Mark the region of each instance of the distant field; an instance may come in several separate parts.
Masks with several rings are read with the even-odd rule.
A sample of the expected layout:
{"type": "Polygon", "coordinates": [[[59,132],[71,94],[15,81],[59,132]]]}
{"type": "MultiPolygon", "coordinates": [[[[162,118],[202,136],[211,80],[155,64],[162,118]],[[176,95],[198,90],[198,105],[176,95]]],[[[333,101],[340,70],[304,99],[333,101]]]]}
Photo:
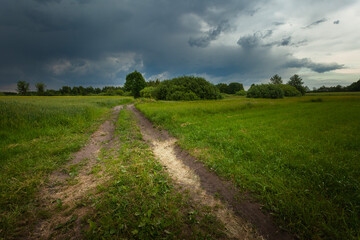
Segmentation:
{"type": "Polygon", "coordinates": [[[34,204],[33,197],[46,175],[68,160],[70,153],[77,151],[85,142],[113,106],[132,101],[132,98],[116,97],[0,97],[0,204],[0,236],[14,228],[14,224],[21,218],[25,217],[34,204]]]}
{"type": "Polygon", "coordinates": [[[252,192],[277,218],[280,225],[304,239],[357,239],[360,235],[360,119],[360,96],[325,96],[318,94],[312,96],[276,100],[260,99],[255,100],[242,97],[227,98],[221,101],[165,102],[141,103],[136,106],[155,123],[168,130],[179,139],[179,144],[190,151],[208,166],[220,175],[232,180],[241,190],[252,192]]]}
{"type": "Polygon", "coordinates": [[[317,93],[308,93],[305,95],[310,96],[360,96],[360,92],[321,92],[317,93]]]}

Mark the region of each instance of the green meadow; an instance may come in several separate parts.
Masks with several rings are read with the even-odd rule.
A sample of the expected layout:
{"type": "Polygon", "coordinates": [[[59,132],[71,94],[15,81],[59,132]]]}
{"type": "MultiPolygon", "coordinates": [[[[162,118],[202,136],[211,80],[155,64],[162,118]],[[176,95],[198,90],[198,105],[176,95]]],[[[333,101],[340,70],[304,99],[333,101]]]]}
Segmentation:
{"type": "Polygon", "coordinates": [[[233,182],[241,191],[248,192],[264,205],[264,209],[271,212],[281,227],[288,230],[302,239],[358,239],[360,235],[360,95],[325,96],[325,94],[315,94],[311,96],[273,100],[265,99],[250,99],[242,97],[231,97],[218,101],[168,102],[163,101],[142,103],[137,104],[137,108],[141,110],[151,121],[167,130],[179,139],[178,143],[197,157],[210,169],[233,182]]]}
{"type": "Polygon", "coordinates": [[[132,98],[118,97],[0,97],[0,210],[0,237],[12,234],[19,222],[24,219],[31,218],[31,211],[36,203],[34,197],[39,187],[45,180],[48,174],[69,160],[70,154],[80,149],[85,143],[91,134],[106,117],[112,107],[132,101],[132,98]]]}

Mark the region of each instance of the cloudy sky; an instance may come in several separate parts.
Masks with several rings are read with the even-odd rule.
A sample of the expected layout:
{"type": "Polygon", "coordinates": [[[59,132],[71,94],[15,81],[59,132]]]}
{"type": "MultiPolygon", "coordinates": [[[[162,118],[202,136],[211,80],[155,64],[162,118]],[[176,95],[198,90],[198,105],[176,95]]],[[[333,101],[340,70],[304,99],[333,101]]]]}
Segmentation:
{"type": "Polygon", "coordinates": [[[0,0],[0,91],[16,90],[16,81],[22,80],[30,82],[33,90],[36,82],[44,82],[48,88],[57,89],[64,85],[73,86],[77,85],[100,87],[107,85],[124,85],[125,75],[136,69],[142,73],[146,79],[166,79],[183,75],[194,75],[201,76],[214,83],[238,81],[249,87],[252,83],[267,82],[272,75],[279,74],[286,81],[294,74],[299,74],[310,88],[325,85],[347,85],[360,79],[360,1],[348,0],[307,0],[299,1],[277,0],[273,1],[255,0],[184,0],[180,1],[162,0],[0,0]]]}

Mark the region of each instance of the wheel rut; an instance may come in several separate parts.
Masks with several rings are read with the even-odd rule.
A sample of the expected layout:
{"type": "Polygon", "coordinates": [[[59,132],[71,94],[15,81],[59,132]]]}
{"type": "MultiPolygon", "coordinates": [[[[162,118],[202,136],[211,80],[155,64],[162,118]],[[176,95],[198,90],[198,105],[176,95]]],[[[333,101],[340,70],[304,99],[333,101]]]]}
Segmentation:
{"type": "Polygon", "coordinates": [[[117,142],[114,138],[115,125],[119,112],[124,106],[115,106],[113,110],[111,117],[99,126],[98,130],[93,133],[87,145],[77,152],[73,154],[72,159],[61,169],[53,172],[48,178],[47,182],[40,190],[38,201],[41,203],[40,210],[49,212],[51,216],[37,222],[34,230],[29,232],[23,239],[82,239],[81,231],[83,226],[80,219],[92,210],[88,207],[79,205],[79,201],[83,199],[89,192],[94,192],[97,186],[109,179],[101,169],[96,174],[92,173],[94,167],[101,167],[101,163],[97,159],[102,148],[110,149],[114,147],[117,142]],[[63,214],[67,211],[70,214],[63,214]],[[60,209],[64,206],[64,210],[60,209]]]}
{"type": "Polygon", "coordinates": [[[176,143],[177,139],[173,137],[165,130],[159,130],[137,109],[133,105],[127,106],[135,115],[143,137],[151,146],[155,156],[159,159],[160,163],[165,167],[177,185],[181,186],[184,190],[188,191],[193,200],[200,204],[208,206],[211,208],[214,214],[224,225],[229,238],[242,239],[259,239],[282,240],[295,239],[292,235],[280,229],[269,214],[266,214],[261,211],[261,205],[251,200],[250,196],[246,194],[240,194],[233,184],[220,178],[214,173],[209,171],[202,163],[182,149],[176,143]]]}

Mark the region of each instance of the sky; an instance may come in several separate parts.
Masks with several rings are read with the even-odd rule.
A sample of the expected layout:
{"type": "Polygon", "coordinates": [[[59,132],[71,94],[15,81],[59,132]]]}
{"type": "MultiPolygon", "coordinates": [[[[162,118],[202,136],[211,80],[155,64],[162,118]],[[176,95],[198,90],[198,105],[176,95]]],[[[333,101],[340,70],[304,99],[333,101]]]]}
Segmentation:
{"type": "Polygon", "coordinates": [[[0,0],[0,91],[15,91],[17,81],[28,81],[33,91],[37,82],[45,83],[48,89],[58,89],[64,86],[89,86],[98,87],[123,85],[127,74],[135,70],[141,72],[146,80],[165,79],[186,75],[200,76],[215,84],[219,83],[241,82],[246,88],[253,84],[267,83],[272,75],[279,74],[286,83],[292,75],[298,74],[310,88],[323,86],[347,85],[360,79],[360,1],[348,0],[305,0],[301,1],[279,0],[227,0],[98,0],[0,0]]]}

